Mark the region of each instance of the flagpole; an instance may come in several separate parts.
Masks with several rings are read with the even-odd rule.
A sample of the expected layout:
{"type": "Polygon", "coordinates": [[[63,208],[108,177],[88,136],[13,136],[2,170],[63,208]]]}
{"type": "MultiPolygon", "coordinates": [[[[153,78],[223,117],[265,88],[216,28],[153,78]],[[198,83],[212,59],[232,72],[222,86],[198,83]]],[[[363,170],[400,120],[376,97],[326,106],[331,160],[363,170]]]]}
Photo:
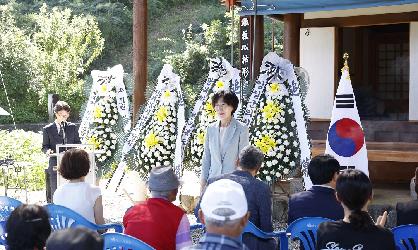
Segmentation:
{"type": "Polygon", "coordinates": [[[342,69],[341,70],[341,71],[346,70],[348,72],[349,72],[349,68],[348,63],[349,55],[346,51],[343,55],[344,63],[344,65],[342,69]]]}

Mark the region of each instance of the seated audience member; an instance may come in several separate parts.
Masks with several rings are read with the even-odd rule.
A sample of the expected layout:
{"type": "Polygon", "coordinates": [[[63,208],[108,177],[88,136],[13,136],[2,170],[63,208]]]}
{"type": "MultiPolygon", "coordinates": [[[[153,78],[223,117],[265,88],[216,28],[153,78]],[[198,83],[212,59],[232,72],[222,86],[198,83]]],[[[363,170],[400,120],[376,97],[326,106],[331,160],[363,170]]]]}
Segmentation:
{"type": "Polygon", "coordinates": [[[334,220],[342,219],[344,215],[343,209],[340,203],[336,200],[335,193],[336,178],[337,178],[340,168],[338,161],[329,155],[320,155],[313,158],[309,164],[308,169],[308,173],[313,185],[309,190],[297,193],[291,196],[289,201],[288,218],[288,224],[292,223],[296,219],[304,217],[322,217],[334,220]]]}
{"type": "MultiPolygon", "coordinates": [[[[408,202],[401,202],[397,203],[396,207],[397,217],[397,225],[416,224],[418,224],[418,200],[416,199],[408,202]]],[[[416,182],[416,180],[418,176],[418,167],[415,172],[415,184],[414,182],[415,192],[417,192],[418,194],[418,185],[416,182]]]]}
{"type": "Polygon", "coordinates": [[[73,210],[92,222],[98,224],[104,224],[103,212],[102,197],[100,188],[85,182],[85,176],[88,174],[90,167],[89,155],[84,149],[69,149],[64,153],[58,171],[65,179],[69,180],[69,182],[57,188],[53,196],[53,200],[54,204],[65,206],[73,210]]]}
{"type": "Polygon", "coordinates": [[[125,233],[141,240],[158,250],[169,249],[180,249],[192,244],[190,234],[190,225],[187,216],[183,210],[172,203],[176,198],[180,183],[172,168],[168,166],[156,167],[151,170],[148,185],[152,197],[134,206],[127,211],[123,219],[123,224],[125,228],[125,233]]]}
{"type": "Polygon", "coordinates": [[[46,249],[49,250],[103,250],[104,245],[104,241],[102,237],[95,231],[82,227],[77,227],[75,228],[70,228],[53,232],[48,239],[46,243],[46,249]]]}
{"type": "Polygon", "coordinates": [[[395,250],[395,245],[394,238],[391,231],[383,227],[386,221],[387,211],[383,215],[378,217],[376,226],[367,211],[367,207],[372,198],[372,185],[368,177],[362,172],[358,170],[350,169],[341,173],[337,179],[336,188],[337,198],[341,203],[344,209],[344,219],[339,221],[325,222],[320,224],[317,231],[317,242],[316,249],[364,249],[395,250]]]}
{"type": "MultiPolygon", "coordinates": [[[[264,157],[263,153],[257,148],[251,145],[249,145],[241,150],[238,160],[238,169],[231,173],[212,178],[208,180],[208,184],[209,184],[220,179],[230,179],[240,184],[243,188],[247,201],[250,214],[249,220],[256,226],[263,231],[268,232],[272,232],[273,230],[271,218],[272,218],[271,203],[271,192],[269,186],[263,182],[255,178],[261,167],[264,157]]],[[[256,237],[250,234],[245,234],[243,237],[243,242],[248,248],[253,250],[262,249],[264,250],[269,249],[274,249],[276,248],[274,239],[268,240],[264,240],[256,237]]]]}
{"type": "Polygon", "coordinates": [[[9,217],[6,224],[6,230],[7,234],[6,239],[8,247],[6,248],[9,250],[41,250],[45,248],[45,243],[51,232],[51,226],[49,220],[49,216],[45,208],[37,205],[29,205],[23,204],[16,208],[9,217]]]}
{"type": "Polygon", "coordinates": [[[206,227],[206,234],[200,239],[199,244],[188,249],[223,249],[227,250],[242,249],[249,249],[241,242],[240,237],[248,221],[249,216],[246,197],[242,186],[236,182],[228,179],[221,179],[208,185],[202,197],[201,208],[199,211],[199,218],[206,227]]]}

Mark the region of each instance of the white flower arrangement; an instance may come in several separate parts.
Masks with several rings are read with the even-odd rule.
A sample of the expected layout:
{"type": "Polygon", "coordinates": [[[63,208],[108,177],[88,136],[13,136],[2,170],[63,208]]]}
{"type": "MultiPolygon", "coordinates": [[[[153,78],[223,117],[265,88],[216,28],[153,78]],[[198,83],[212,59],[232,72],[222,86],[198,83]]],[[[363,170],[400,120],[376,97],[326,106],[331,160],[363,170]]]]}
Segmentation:
{"type": "Polygon", "coordinates": [[[295,172],[296,168],[300,161],[298,157],[300,151],[297,140],[297,131],[295,125],[295,119],[289,94],[285,85],[287,82],[282,83],[274,82],[270,82],[265,86],[265,91],[260,98],[259,107],[257,110],[256,116],[251,125],[250,132],[250,143],[260,149],[265,154],[263,170],[258,174],[258,178],[270,182],[289,177],[295,172]]]}
{"type": "Polygon", "coordinates": [[[168,83],[160,85],[161,96],[160,96],[154,113],[146,126],[146,129],[140,132],[141,133],[137,142],[134,147],[134,162],[139,175],[145,179],[153,167],[172,164],[174,160],[176,144],[176,139],[178,96],[177,90],[168,81],[168,83]]]}
{"type": "Polygon", "coordinates": [[[116,103],[116,90],[114,85],[108,84],[101,84],[98,90],[99,94],[99,99],[96,103],[93,109],[92,118],[92,126],[88,133],[86,140],[86,143],[94,145],[95,149],[102,152],[102,153],[96,155],[96,159],[101,163],[103,163],[107,160],[111,158],[113,153],[116,148],[116,142],[117,144],[116,136],[113,130],[114,126],[108,126],[111,125],[116,125],[118,121],[118,111],[116,103]]]}

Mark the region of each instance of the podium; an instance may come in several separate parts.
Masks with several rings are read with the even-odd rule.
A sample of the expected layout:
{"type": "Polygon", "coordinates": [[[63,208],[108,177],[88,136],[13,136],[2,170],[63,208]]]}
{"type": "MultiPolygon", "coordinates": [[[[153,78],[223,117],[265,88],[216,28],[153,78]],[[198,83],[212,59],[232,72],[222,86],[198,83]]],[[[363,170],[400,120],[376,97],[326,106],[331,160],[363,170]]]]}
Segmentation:
{"type": "MultiPolygon", "coordinates": [[[[78,148],[86,150],[89,156],[90,166],[89,172],[85,178],[85,182],[94,185],[96,185],[96,173],[97,169],[95,159],[95,155],[103,152],[95,150],[94,145],[90,144],[57,144],[56,147],[57,156],[57,164],[58,168],[59,168],[62,158],[66,150],[73,148],[78,148]]],[[[57,187],[58,187],[69,182],[69,180],[64,179],[60,174],[58,170],[57,172],[57,187]]]]}

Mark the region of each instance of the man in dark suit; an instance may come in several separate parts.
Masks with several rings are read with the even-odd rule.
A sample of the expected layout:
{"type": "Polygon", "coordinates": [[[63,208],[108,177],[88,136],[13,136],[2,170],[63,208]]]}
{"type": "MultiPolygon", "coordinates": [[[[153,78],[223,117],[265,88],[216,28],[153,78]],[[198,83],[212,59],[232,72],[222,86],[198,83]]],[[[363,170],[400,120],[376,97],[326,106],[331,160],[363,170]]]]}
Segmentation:
{"type": "Polygon", "coordinates": [[[70,106],[66,102],[62,101],[58,101],[54,107],[54,111],[56,118],[54,122],[49,124],[43,128],[43,137],[42,150],[49,158],[49,167],[45,169],[46,179],[46,195],[48,203],[52,202],[52,196],[55,191],[57,187],[57,159],[56,155],[51,155],[56,153],[56,144],[81,144],[77,128],[75,124],[67,122],[67,120],[70,114],[70,106]]]}
{"type": "MultiPolygon", "coordinates": [[[[261,167],[264,157],[263,153],[257,148],[249,144],[248,146],[244,147],[239,154],[238,163],[238,169],[231,173],[208,179],[207,186],[220,179],[229,179],[241,184],[245,193],[248,205],[248,211],[250,212],[250,216],[249,220],[257,227],[263,231],[268,232],[273,232],[272,221],[272,210],[271,191],[268,185],[261,181],[256,179],[255,177],[261,167]]],[[[259,249],[262,250],[276,249],[276,245],[274,239],[266,240],[260,239],[249,234],[244,234],[243,239],[244,244],[250,249],[255,250],[259,249]]],[[[200,207],[198,203],[197,208],[200,207]]]]}
{"type": "Polygon", "coordinates": [[[335,194],[336,181],[340,168],[340,164],[336,159],[329,155],[319,155],[312,159],[308,167],[308,174],[313,184],[313,186],[309,190],[297,193],[291,196],[289,201],[288,218],[288,225],[298,218],[307,217],[323,217],[335,220],[343,219],[344,215],[344,211],[342,206],[337,200],[335,194]]]}
{"type": "MultiPolygon", "coordinates": [[[[401,202],[397,203],[396,207],[397,217],[397,224],[398,226],[402,225],[411,224],[418,224],[418,200],[416,199],[408,202],[401,202]]],[[[417,192],[418,194],[418,186],[417,182],[418,172],[418,168],[416,168],[414,181],[415,183],[415,192],[417,192]]]]}

